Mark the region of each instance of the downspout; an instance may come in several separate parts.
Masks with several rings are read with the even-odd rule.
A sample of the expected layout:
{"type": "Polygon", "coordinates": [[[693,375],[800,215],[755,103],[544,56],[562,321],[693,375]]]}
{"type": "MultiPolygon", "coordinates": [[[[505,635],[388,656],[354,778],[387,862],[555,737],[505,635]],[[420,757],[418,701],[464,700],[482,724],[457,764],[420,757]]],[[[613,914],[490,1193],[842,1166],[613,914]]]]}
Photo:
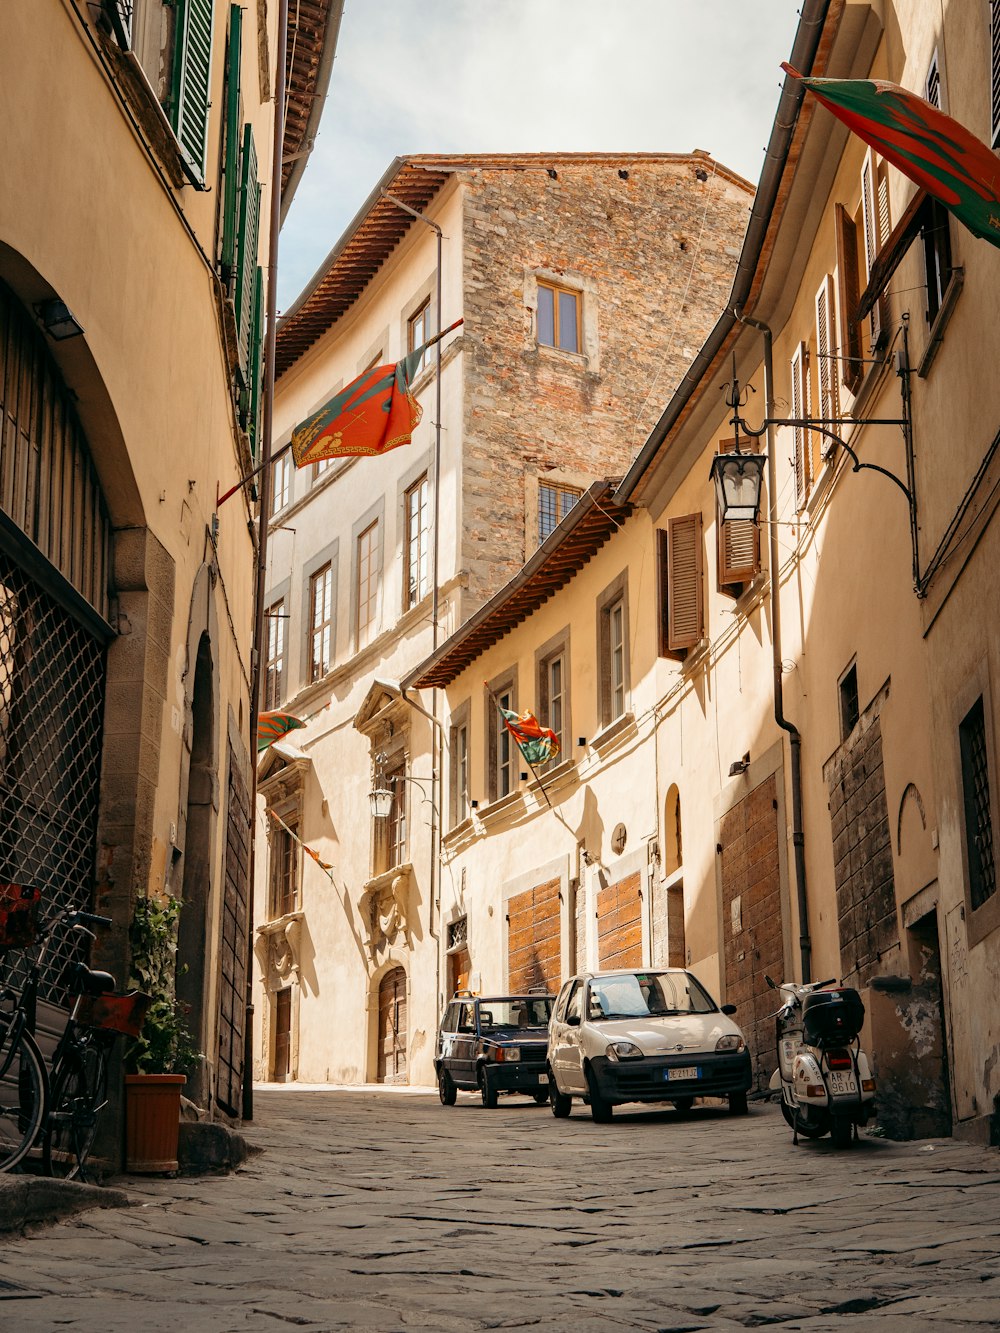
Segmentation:
{"type": "Polygon", "coordinates": [[[280,227],[282,158],[286,92],[287,31],[289,0],[279,0],[277,18],[278,32],[271,184],[263,396],[261,425],[262,457],[260,492],[250,700],[250,754],[251,760],[249,861],[246,998],[242,1103],[242,1118],[248,1121],[253,1119],[253,1085],[252,1070],[253,1048],[253,899],[255,880],[257,773],[257,736],[264,654],[264,601],[266,593],[267,550],[271,491],[271,468],[275,371],[278,252],[280,227]]]}
{"type": "Polygon", "coordinates": [[[773,693],[775,723],[789,735],[792,800],[792,834],[799,930],[799,940],[802,983],[811,980],[811,941],[809,929],[802,804],[801,736],[796,726],[784,717],[781,643],[776,452],[772,330],[765,322],[743,315],[737,308],[736,314],[741,323],[762,331],[764,338],[764,368],[767,432],[767,464],[769,519],[769,563],[771,592],[773,693]]]}

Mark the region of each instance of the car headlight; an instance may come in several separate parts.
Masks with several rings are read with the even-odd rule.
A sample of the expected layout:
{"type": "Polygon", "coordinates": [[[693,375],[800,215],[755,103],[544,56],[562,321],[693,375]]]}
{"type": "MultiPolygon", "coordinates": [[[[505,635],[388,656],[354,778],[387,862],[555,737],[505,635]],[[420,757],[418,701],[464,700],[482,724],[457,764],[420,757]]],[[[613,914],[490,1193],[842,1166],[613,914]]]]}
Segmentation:
{"type": "Polygon", "coordinates": [[[610,1043],[606,1049],[606,1055],[610,1060],[615,1061],[642,1058],[644,1053],[635,1043],[625,1040],[610,1043]]]}
{"type": "Polygon", "coordinates": [[[745,1044],[743,1037],[735,1034],[728,1034],[719,1038],[716,1047],[716,1052],[739,1052],[744,1050],[745,1044]]]}
{"type": "Polygon", "coordinates": [[[519,1047],[498,1047],[496,1050],[495,1059],[499,1062],[503,1062],[507,1061],[516,1062],[520,1061],[521,1057],[521,1052],[519,1047]]]}

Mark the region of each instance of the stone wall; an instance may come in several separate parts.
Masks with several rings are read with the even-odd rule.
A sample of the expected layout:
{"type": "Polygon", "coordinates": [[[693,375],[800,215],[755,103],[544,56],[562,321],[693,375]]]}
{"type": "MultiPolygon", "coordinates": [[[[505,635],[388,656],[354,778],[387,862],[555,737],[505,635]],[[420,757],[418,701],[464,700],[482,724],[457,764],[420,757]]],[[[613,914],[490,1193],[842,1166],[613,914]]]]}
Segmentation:
{"type": "Polygon", "coordinates": [[[753,192],[719,172],[709,157],[651,159],[597,156],[517,169],[494,167],[464,173],[465,399],[462,559],[474,604],[484,600],[514,575],[534,548],[531,482],[555,470],[575,485],[624,472],[726,304],[753,192]],[[535,275],[580,289],[583,302],[583,352],[578,356],[538,345],[535,334],[535,275]]]}

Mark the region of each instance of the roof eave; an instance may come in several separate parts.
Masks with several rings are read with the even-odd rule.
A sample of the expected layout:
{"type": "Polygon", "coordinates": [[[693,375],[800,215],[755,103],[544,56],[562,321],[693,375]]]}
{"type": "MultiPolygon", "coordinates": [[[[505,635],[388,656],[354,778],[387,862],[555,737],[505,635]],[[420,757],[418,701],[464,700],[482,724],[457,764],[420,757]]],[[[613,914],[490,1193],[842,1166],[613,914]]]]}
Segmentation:
{"type": "MultiPolygon", "coordinates": [[[[301,145],[281,194],[279,225],[283,225],[297,188],[312,152],[319,131],[330,83],[344,10],[345,0],[331,0],[330,14],[324,36],[323,45],[311,107],[301,145]]],[[[293,16],[289,10],[289,23],[293,16]]]]}

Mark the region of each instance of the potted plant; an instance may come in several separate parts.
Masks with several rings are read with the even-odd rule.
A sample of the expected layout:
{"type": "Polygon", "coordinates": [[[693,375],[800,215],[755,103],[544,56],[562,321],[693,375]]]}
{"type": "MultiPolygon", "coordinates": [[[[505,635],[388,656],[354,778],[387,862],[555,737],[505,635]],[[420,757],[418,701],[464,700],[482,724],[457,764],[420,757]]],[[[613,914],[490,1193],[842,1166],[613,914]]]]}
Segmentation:
{"type": "Polygon", "coordinates": [[[144,897],[137,899],[129,932],[131,955],[131,983],[152,997],[140,1035],[132,1041],[126,1053],[126,1169],[137,1174],[176,1173],[181,1093],[189,1073],[201,1057],[195,1046],[175,990],[177,933],[181,902],[169,895],[163,898],[144,897]]]}

